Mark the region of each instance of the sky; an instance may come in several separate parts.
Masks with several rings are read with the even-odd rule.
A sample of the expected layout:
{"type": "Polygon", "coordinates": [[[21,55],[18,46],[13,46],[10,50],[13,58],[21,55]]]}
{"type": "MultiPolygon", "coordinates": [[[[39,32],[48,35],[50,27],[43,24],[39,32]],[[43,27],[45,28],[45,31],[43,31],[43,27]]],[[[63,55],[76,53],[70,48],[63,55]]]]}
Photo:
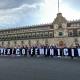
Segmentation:
{"type": "MultiPolygon", "coordinates": [[[[55,17],[56,17],[56,15],[58,12],[58,0],[0,0],[0,29],[14,28],[18,27],[31,26],[29,25],[42,24],[51,23],[53,22],[55,17]]],[[[60,11],[66,19],[70,21],[73,20],[80,19],[80,0],[60,0],[60,11]]]]}

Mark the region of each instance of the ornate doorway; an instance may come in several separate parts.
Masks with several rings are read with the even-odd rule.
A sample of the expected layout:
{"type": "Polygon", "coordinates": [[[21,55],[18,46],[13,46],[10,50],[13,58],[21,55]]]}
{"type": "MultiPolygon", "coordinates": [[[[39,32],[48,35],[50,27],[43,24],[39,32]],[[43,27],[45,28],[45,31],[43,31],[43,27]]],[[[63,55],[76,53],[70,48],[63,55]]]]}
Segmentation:
{"type": "Polygon", "coordinates": [[[64,46],[64,41],[60,40],[62,41],[59,41],[59,46],[64,46]]]}

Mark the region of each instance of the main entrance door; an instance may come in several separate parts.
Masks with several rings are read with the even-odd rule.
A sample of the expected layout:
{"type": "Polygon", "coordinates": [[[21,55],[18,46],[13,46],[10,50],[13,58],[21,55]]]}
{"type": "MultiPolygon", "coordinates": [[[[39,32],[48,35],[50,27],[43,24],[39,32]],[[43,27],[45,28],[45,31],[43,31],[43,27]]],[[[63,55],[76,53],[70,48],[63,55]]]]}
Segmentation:
{"type": "Polygon", "coordinates": [[[60,41],[59,42],[59,46],[63,46],[62,47],[64,46],[64,42],[62,40],[60,41]]]}

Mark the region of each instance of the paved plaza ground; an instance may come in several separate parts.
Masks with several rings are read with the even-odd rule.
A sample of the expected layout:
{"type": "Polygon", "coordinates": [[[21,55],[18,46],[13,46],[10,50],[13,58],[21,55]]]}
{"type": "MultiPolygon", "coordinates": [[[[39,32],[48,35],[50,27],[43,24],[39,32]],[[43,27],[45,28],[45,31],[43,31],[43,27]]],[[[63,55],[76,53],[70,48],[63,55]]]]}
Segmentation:
{"type": "Polygon", "coordinates": [[[80,80],[80,59],[76,59],[72,60],[70,59],[66,59],[50,58],[40,58],[32,57],[34,58],[30,57],[8,57],[4,56],[6,57],[0,57],[0,80],[80,80]]]}

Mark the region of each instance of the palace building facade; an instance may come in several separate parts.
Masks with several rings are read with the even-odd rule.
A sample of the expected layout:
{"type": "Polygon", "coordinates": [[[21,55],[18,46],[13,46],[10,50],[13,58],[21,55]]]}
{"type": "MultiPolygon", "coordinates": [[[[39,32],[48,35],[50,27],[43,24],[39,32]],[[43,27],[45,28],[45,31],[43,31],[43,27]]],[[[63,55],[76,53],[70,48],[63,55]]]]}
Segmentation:
{"type": "Polygon", "coordinates": [[[48,24],[35,25],[22,27],[23,28],[16,28],[10,29],[0,30],[0,45],[4,47],[8,46],[9,47],[14,47],[19,45],[24,46],[22,45],[26,46],[25,45],[29,46],[36,45],[46,45],[44,44],[53,45],[57,45],[61,46],[65,45],[69,47],[72,46],[73,46],[80,43],[80,20],[74,21],[67,21],[62,15],[62,13],[58,13],[56,17],[52,23],[48,24]]]}

